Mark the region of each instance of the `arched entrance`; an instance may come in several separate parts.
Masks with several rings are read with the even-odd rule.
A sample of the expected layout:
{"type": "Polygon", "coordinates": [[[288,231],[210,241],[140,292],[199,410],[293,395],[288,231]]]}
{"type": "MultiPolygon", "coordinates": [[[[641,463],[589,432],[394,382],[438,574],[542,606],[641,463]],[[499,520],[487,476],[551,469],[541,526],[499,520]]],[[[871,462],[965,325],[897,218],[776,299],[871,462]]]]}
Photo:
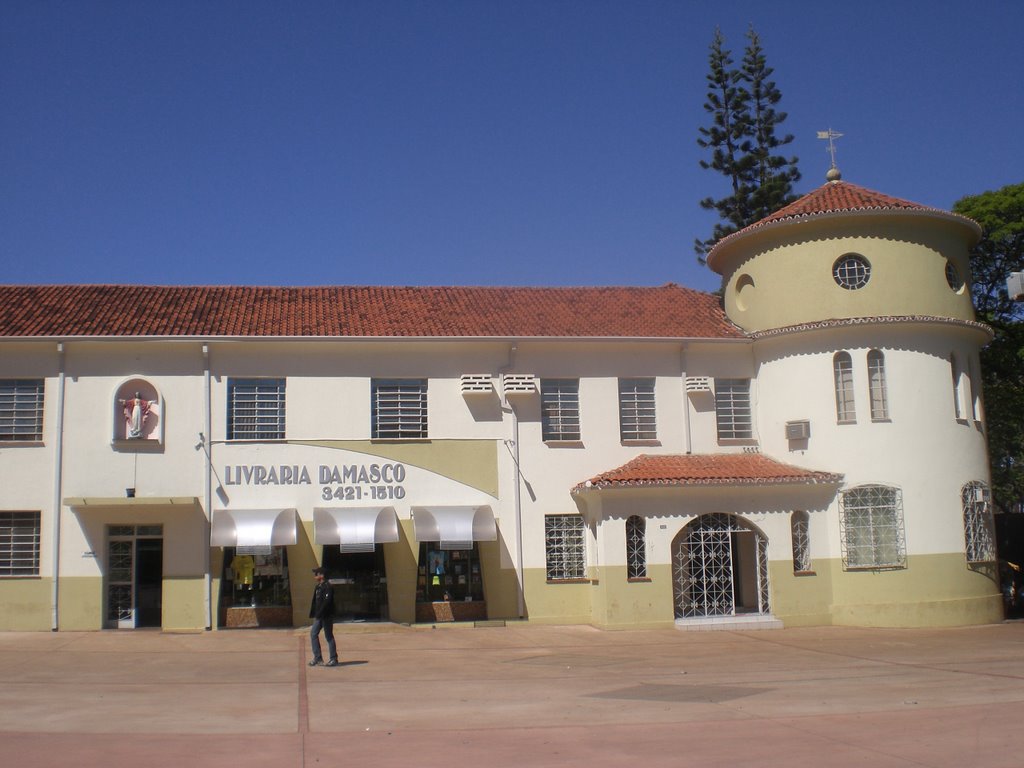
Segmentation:
{"type": "Polygon", "coordinates": [[[673,592],[676,618],[689,618],[769,613],[769,594],[767,572],[767,538],[762,532],[735,515],[716,513],[702,515],[682,529],[672,542],[673,592]]]}

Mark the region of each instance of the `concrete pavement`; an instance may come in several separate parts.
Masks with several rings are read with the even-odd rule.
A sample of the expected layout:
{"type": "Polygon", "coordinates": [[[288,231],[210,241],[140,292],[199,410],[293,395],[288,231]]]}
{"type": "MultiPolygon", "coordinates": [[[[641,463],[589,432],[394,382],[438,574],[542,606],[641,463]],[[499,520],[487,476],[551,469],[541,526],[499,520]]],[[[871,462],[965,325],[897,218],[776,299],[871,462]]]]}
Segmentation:
{"type": "Polygon", "coordinates": [[[443,766],[474,761],[484,766],[773,766],[777,765],[1018,767],[1024,765],[1021,724],[1024,708],[1024,622],[979,627],[919,630],[816,628],[738,632],[620,631],[514,624],[505,627],[357,625],[337,627],[342,667],[310,669],[306,630],[233,630],[190,635],[150,631],[79,633],[0,633],[0,755],[5,766],[227,766],[443,766]]]}

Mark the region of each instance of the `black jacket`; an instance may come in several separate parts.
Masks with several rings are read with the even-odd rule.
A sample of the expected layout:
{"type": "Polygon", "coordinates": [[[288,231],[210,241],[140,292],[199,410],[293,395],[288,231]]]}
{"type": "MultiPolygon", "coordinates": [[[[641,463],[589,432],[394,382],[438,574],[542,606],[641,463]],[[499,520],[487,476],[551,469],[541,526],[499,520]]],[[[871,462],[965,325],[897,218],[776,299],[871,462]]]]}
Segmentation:
{"type": "Polygon", "coordinates": [[[332,586],[329,581],[325,580],[317,585],[314,591],[311,603],[309,617],[316,619],[325,619],[334,617],[334,591],[332,586]]]}

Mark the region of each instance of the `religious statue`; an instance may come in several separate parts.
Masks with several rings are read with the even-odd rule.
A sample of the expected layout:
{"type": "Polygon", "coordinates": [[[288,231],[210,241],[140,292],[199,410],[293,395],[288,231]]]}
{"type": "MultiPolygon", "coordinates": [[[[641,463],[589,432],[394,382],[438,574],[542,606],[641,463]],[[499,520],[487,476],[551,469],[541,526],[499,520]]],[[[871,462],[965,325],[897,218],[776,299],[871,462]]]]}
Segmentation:
{"type": "Polygon", "coordinates": [[[139,392],[135,392],[133,398],[118,400],[122,406],[127,428],[127,439],[142,439],[142,431],[144,423],[150,412],[153,402],[142,399],[139,392]]]}

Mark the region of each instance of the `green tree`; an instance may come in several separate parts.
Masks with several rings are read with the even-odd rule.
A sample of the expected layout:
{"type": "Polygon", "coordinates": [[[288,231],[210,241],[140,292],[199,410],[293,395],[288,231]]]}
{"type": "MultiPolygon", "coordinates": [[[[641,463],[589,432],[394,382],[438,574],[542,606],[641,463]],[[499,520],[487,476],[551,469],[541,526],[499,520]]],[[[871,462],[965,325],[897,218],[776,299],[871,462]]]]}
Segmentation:
{"type": "Polygon", "coordinates": [[[717,28],[710,47],[709,71],[706,77],[708,90],[703,109],[711,115],[711,126],[699,128],[698,146],[711,151],[711,160],[700,160],[701,168],[714,170],[729,178],[731,185],[731,194],[717,200],[709,196],[700,201],[701,208],[717,211],[721,221],[715,225],[712,237],[707,240],[695,240],[695,249],[702,264],[706,254],[718,239],[740,228],[750,215],[746,207],[749,201],[749,164],[743,161],[751,150],[748,100],[750,96],[741,84],[742,74],[735,68],[731,53],[725,47],[725,38],[717,28]]]}
{"type": "Polygon", "coordinates": [[[1006,280],[1011,272],[1024,271],[1024,183],[964,198],[955,203],[953,211],[978,221],[983,230],[983,236],[971,253],[972,296],[978,318],[995,329],[995,339],[981,352],[982,376],[992,473],[994,503],[1005,512],[1024,501],[1024,360],[1024,305],[1012,301],[1006,292],[1006,280]]]}
{"type": "Polygon", "coordinates": [[[776,152],[794,140],[793,134],[777,135],[776,129],[787,118],[787,113],[775,110],[782,96],[771,76],[775,70],[768,66],[759,37],[751,25],[747,33],[748,43],[742,64],[742,77],[749,93],[748,104],[752,137],[752,148],[748,156],[755,187],[751,194],[750,216],[754,222],[773,213],[796,199],[792,191],[794,184],[801,178],[796,157],[786,158],[776,152]]]}
{"type": "Polygon", "coordinates": [[[706,254],[718,240],[769,215],[793,200],[793,184],[800,179],[796,157],[786,158],[776,151],[793,141],[793,135],[778,136],[776,130],[788,115],[775,109],[782,96],[771,76],[774,70],[768,66],[759,37],[751,26],[747,36],[748,42],[741,67],[737,69],[720,29],[716,29],[710,48],[706,98],[703,109],[711,116],[710,126],[700,127],[697,142],[701,148],[710,150],[710,160],[700,160],[701,167],[719,172],[729,180],[730,194],[717,199],[710,196],[699,201],[702,208],[717,211],[719,218],[709,239],[695,239],[695,250],[701,263],[705,263],[706,254]]]}

